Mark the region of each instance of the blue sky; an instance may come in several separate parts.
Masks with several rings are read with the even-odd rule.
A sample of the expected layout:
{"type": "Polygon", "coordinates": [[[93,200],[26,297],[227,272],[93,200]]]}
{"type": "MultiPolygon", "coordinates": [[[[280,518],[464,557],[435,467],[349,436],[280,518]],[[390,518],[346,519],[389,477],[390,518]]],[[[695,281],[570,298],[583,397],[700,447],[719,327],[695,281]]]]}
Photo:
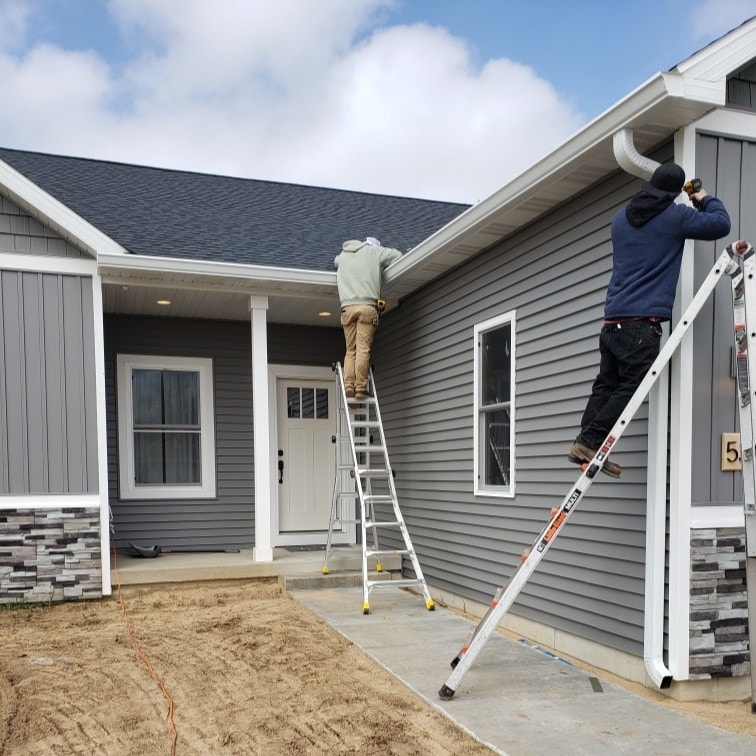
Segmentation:
{"type": "Polygon", "coordinates": [[[486,197],[657,72],[668,69],[756,13],[755,0],[274,0],[0,0],[0,75],[9,105],[0,112],[0,146],[266,179],[470,202],[486,197]]]}

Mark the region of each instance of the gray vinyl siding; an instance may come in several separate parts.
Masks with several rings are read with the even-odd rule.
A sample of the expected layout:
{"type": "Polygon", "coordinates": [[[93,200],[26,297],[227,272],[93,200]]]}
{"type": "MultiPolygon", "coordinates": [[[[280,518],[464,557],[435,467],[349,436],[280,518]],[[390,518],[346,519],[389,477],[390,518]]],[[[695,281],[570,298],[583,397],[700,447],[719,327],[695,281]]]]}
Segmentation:
{"type": "MultiPolygon", "coordinates": [[[[166,548],[216,549],[251,549],[254,542],[254,495],[253,416],[251,381],[251,332],[250,323],[134,317],[107,315],[105,319],[105,341],[109,496],[114,518],[116,546],[123,549],[131,542],[141,545],[160,545],[166,548]],[[209,358],[213,360],[217,483],[216,498],[208,500],[120,501],[118,491],[117,414],[116,399],[116,359],[118,354],[133,354],[209,358]]],[[[340,356],[343,340],[340,329],[291,327],[271,325],[268,330],[269,361],[290,364],[329,365],[340,356]]]]}
{"type": "Polygon", "coordinates": [[[0,275],[0,480],[0,495],[27,495],[96,493],[98,489],[98,468],[92,282],[90,277],[69,275],[1,270],[0,275]]]}
{"type": "Polygon", "coordinates": [[[5,196],[0,195],[0,252],[27,253],[46,256],[81,258],[87,258],[87,255],[41,223],[24,212],[14,203],[5,196]]]}
{"type": "Polygon", "coordinates": [[[756,63],[752,63],[727,78],[727,93],[726,98],[727,106],[738,109],[751,110],[756,110],[756,63]]]}
{"type": "MultiPolygon", "coordinates": [[[[739,431],[736,397],[736,382],[732,372],[732,308],[731,289],[728,278],[720,283],[694,324],[694,363],[692,499],[694,505],[743,505],[742,477],[739,472],[722,472],[720,463],[721,433],[739,431]]],[[[701,179],[708,192],[721,198],[731,215],[732,227],[730,235],[722,241],[695,244],[695,283],[698,287],[727,243],[740,238],[756,241],[756,224],[751,199],[756,191],[756,143],[714,135],[698,134],[696,160],[701,179]]]]}
{"type": "MultiPolygon", "coordinates": [[[[574,438],[598,365],[598,341],[604,298],[611,270],[610,218],[640,186],[638,180],[620,172],[402,301],[400,307],[387,315],[375,343],[376,380],[402,509],[428,583],[488,604],[497,587],[504,584],[547,521],[552,507],[559,505],[577,478],[578,469],[566,460],[567,449],[574,438]],[[516,311],[516,449],[514,498],[474,497],[473,420],[474,325],[512,310],[516,311]]],[[[614,458],[623,465],[621,485],[603,476],[597,480],[513,606],[513,612],[632,653],[642,654],[644,588],[647,410],[645,403],[617,446],[614,458]]],[[[655,158],[663,160],[672,154],[669,146],[655,158]]]]}

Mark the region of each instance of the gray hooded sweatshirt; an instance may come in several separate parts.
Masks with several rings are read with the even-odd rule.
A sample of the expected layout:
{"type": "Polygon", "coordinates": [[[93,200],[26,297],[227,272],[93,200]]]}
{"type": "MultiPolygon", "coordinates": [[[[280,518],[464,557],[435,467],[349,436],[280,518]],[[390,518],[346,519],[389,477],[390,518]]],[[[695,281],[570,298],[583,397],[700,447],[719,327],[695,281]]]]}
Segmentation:
{"type": "Polygon", "coordinates": [[[360,304],[373,304],[381,295],[381,285],[382,273],[389,265],[402,257],[402,253],[396,249],[377,246],[358,240],[348,240],[343,243],[342,252],[334,260],[337,271],[337,281],[341,306],[360,304]]]}

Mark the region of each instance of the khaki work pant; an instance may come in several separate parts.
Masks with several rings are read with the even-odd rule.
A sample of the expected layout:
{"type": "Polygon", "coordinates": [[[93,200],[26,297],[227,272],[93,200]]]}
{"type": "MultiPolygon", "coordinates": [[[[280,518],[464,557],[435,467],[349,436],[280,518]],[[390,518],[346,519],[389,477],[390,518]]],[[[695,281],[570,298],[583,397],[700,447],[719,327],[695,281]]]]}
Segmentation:
{"type": "Polygon", "coordinates": [[[345,388],[352,388],[357,392],[366,392],[368,387],[368,379],[371,349],[378,322],[378,314],[376,309],[373,305],[361,304],[344,306],[341,312],[341,324],[344,331],[346,346],[346,352],[344,360],[344,378],[345,388]]]}

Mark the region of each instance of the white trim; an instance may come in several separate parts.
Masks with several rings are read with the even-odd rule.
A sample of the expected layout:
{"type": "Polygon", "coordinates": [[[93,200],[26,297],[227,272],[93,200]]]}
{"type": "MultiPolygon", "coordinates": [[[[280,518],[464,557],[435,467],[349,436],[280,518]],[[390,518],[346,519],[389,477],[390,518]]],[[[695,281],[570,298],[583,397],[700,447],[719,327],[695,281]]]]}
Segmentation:
{"type": "Polygon", "coordinates": [[[32,494],[28,495],[0,495],[0,510],[6,510],[26,508],[31,509],[44,509],[90,507],[100,509],[101,499],[99,494],[51,494],[39,495],[32,494]]]}
{"type": "Polygon", "coordinates": [[[95,274],[92,278],[95,379],[98,450],[98,489],[99,493],[102,590],[104,596],[111,595],[112,589],[110,575],[110,519],[107,453],[107,433],[104,340],[102,286],[99,276],[95,274]]]}
{"type": "Polygon", "coordinates": [[[211,499],[216,497],[216,473],[213,366],[212,359],[145,355],[119,354],[117,358],[117,394],[119,449],[119,493],[121,501],[140,500],[211,499]],[[198,372],[200,376],[201,480],[200,485],[135,485],[132,397],[129,389],[131,385],[130,374],[134,368],[153,368],[183,370],[198,372]]]}
{"type": "Polygon", "coordinates": [[[493,317],[474,326],[473,353],[473,427],[474,439],[473,492],[475,496],[481,496],[497,498],[513,498],[515,494],[515,439],[516,357],[515,345],[516,341],[516,310],[511,310],[500,315],[493,317]],[[484,487],[481,483],[480,416],[481,407],[479,406],[481,373],[479,340],[482,334],[506,324],[510,325],[511,369],[510,400],[510,449],[509,460],[510,484],[505,488],[498,489],[484,487]]]}
{"type": "Polygon", "coordinates": [[[710,133],[714,132],[733,139],[750,138],[756,139],[756,113],[744,111],[738,111],[723,108],[714,111],[698,120],[690,127],[698,132],[710,133]]]}
{"type": "MultiPolygon", "coordinates": [[[[293,379],[335,382],[335,374],[332,368],[313,366],[277,364],[269,366],[269,384],[271,388],[269,399],[269,415],[271,420],[270,433],[270,459],[275,459],[278,446],[277,407],[277,386],[279,380],[293,379]]],[[[306,532],[283,534],[279,532],[279,514],[278,487],[272,479],[271,484],[271,504],[273,541],[275,546],[310,545],[323,545],[325,537],[323,532],[313,533],[306,532]]],[[[333,534],[333,543],[342,544],[356,544],[356,527],[353,522],[345,525],[342,531],[333,534]]]]}
{"type": "Polygon", "coordinates": [[[263,440],[270,439],[267,331],[267,318],[268,298],[264,296],[250,296],[249,303],[251,322],[250,334],[251,340],[254,450],[254,482],[255,504],[254,508],[255,542],[253,550],[253,560],[260,562],[269,562],[273,560],[272,500],[272,489],[274,477],[271,471],[270,445],[263,440]]]}
{"type": "Polygon", "coordinates": [[[728,506],[696,506],[692,507],[690,525],[692,529],[733,528],[745,528],[745,513],[743,507],[730,505],[728,506]]]}
{"type": "Polygon", "coordinates": [[[34,272],[69,275],[92,276],[97,275],[97,264],[95,260],[82,258],[54,256],[46,256],[21,253],[0,252],[0,269],[27,272],[34,272]]]}
{"type": "Polygon", "coordinates": [[[74,244],[93,254],[106,251],[115,255],[127,255],[128,251],[62,203],[43,190],[0,158],[0,187],[9,197],[25,211],[37,218],[46,225],[74,244]]]}
{"type": "MultiPolygon", "coordinates": [[[[675,680],[687,680],[689,675],[690,526],[692,466],[692,444],[693,392],[690,377],[693,373],[693,327],[685,335],[671,362],[670,433],[670,478],[669,547],[668,666],[675,680]]],[[[694,242],[689,240],[685,244],[672,322],[678,322],[681,314],[692,301],[695,291],[693,256],[694,242]]],[[[696,128],[689,126],[675,134],[675,158],[689,176],[695,175],[696,128]]]]}

